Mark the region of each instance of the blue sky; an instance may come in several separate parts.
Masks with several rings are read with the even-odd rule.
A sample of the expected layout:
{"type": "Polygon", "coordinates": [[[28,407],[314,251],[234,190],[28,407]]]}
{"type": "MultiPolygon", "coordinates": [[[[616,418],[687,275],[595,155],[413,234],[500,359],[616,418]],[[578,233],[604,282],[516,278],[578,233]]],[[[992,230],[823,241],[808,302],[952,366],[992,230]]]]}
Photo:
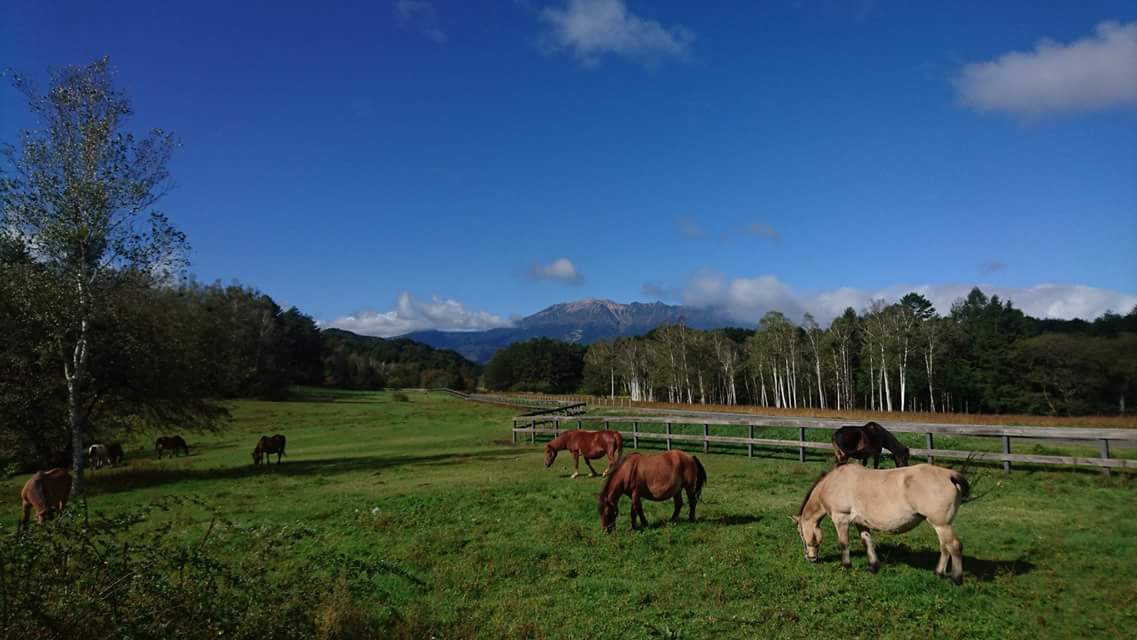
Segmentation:
{"type": "MultiPolygon", "coordinates": [[[[172,163],[175,189],[160,205],[190,237],[192,272],[201,280],[240,280],[329,323],[384,336],[419,328],[480,328],[498,325],[556,302],[587,297],[713,305],[749,323],[771,307],[823,316],[916,287],[943,309],[974,283],[1004,294],[1035,315],[1086,316],[1137,305],[1137,7],[1131,2],[1027,3],[769,2],[701,3],[655,0],[505,0],[499,2],[251,3],[11,3],[0,21],[0,63],[46,81],[46,69],[109,55],[135,106],[134,126],[174,130],[184,143],[172,163]]],[[[18,95],[6,87],[0,93],[0,139],[11,142],[28,122],[18,95]]]]}

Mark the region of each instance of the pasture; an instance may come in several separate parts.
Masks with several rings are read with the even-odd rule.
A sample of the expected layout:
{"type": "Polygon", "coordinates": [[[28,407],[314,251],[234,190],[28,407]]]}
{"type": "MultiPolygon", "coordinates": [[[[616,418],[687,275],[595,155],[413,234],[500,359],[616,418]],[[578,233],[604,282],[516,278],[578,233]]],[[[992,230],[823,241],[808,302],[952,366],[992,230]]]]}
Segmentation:
{"type": "MultiPolygon", "coordinates": [[[[437,394],[409,393],[410,402],[393,401],[391,394],[309,390],[290,402],[234,401],[232,428],[216,435],[185,435],[193,455],[157,461],[152,440],[127,446],[128,465],[91,474],[89,512],[110,515],[177,496],[188,502],[153,514],[143,527],[173,526],[173,535],[188,545],[205,540],[220,556],[268,563],[270,572],[286,573],[311,557],[346,558],[385,568],[352,582],[353,601],[365,610],[380,637],[718,638],[859,636],[920,637],[1131,637],[1137,623],[1137,489],[1134,474],[1028,470],[1009,475],[983,468],[973,480],[981,499],[964,505],[955,526],[964,547],[965,583],[959,588],[931,573],[938,554],[935,534],[926,524],[899,536],[876,535],[882,570],[872,576],[854,534],[852,570],[841,569],[833,528],[826,520],[820,564],[808,564],[792,521],[807,488],[828,463],[699,453],[709,475],[696,523],[667,524],[671,503],[644,503],[651,526],[646,531],[630,532],[626,498],[614,533],[602,533],[595,503],[601,479],[568,479],[572,457],[563,453],[550,470],[543,467],[541,445],[510,444],[510,409],[464,402],[437,394]],[[280,432],[289,439],[283,464],[252,466],[251,452],[259,436],[280,432]],[[280,553],[260,553],[271,542],[280,553]]],[[[14,536],[22,475],[2,483],[0,537],[14,536]]]]}

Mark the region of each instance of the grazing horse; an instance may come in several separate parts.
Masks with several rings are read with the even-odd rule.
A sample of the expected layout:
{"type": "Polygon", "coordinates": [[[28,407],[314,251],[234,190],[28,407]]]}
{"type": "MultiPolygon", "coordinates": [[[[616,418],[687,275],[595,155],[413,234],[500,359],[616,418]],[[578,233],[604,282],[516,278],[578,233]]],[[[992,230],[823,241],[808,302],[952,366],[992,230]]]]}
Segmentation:
{"type": "Polygon", "coordinates": [[[110,464],[115,465],[122,464],[125,460],[123,448],[121,443],[110,443],[106,445],[110,464]]]}
{"type": "Polygon", "coordinates": [[[175,457],[180,449],[186,456],[190,455],[187,443],[179,434],[171,437],[160,437],[156,439],[155,448],[159,459],[161,459],[163,450],[171,450],[171,457],[175,457]]]}
{"type": "Polygon", "coordinates": [[[103,444],[92,444],[88,450],[88,460],[91,467],[96,470],[104,466],[109,466],[111,462],[109,447],[103,444]]]}
{"type": "Polygon", "coordinates": [[[648,524],[640,500],[661,501],[674,498],[674,510],[671,521],[678,521],[683,502],[682,492],[686,491],[689,507],[689,520],[694,522],[696,505],[707,479],[706,471],[698,458],[681,451],[675,450],[654,455],[644,455],[634,453],[619,459],[608,476],[598,496],[598,509],[603,530],[609,531],[614,527],[618,514],[618,502],[623,495],[630,495],[632,503],[631,522],[634,531],[637,515],[645,528],[648,524]]]}
{"type": "Polygon", "coordinates": [[[843,464],[850,458],[862,459],[866,467],[869,456],[873,458],[875,468],[879,468],[879,462],[882,449],[888,449],[892,454],[897,467],[909,466],[909,449],[897,440],[898,439],[876,422],[869,422],[862,426],[844,426],[835,431],[832,438],[832,445],[838,465],[843,464]]]}
{"type": "Polygon", "coordinates": [[[69,497],[71,477],[67,470],[62,468],[54,468],[47,471],[36,472],[25,484],[21,492],[23,514],[17,530],[22,531],[27,527],[32,509],[35,509],[37,523],[41,524],[55,512],[62,511],[69,497]]]}
{"type": "Polygon", "coordinates": [[[792,516],[805,548],[805,558],[811,562],[817,562],[822,537],[820,522],[827,515],[833,520],[842,554],[842,565],[848,569],[851,565],[849,554],[849,525],[857,527],[869,560],[869,570],[874,573],[879,569],[879,563],[869,531],[902,533],[910,530],[926,519],[935,530],[940,544],[940,557],[934,573],[939,576],[945,576],[950,559],[952,581],[961,585],[963,576],[961,543],[955,534],[952,523],[961,503],[970,496],[970,485],[960,472],[927,464],[888,470],[872,470],[856,465],[841,465],[821,475],[807,494],[797,516],[792,516]]]}
{"type": "Polygon", "coordinates": [[[561,434],[545,445],[545,467],[551,466],[556,459],[558,451],[568,449],[573,455],[574,471],[571,478],[579,477],[579,460],[582,456],[591,472],[590,478],[597,475],[589,460],[607,456],[608,463],[601,475],[606,476],[614,463],[622,454],[623,443],[621,433],[614,431],[589,431],[574,429],[561,434]]]}
{"type": "Polygon", "coordinates": [[[259,465],[263,457],[265,464],[269,463],[268,456],[274,453],[278,455],[278,465],[281,461],[281,457],[286,455],[285,451],[286,437],[278,433],[271,437],[263,436],[259,439],[257,444],[252,454],[254,464],[259,465]]]}

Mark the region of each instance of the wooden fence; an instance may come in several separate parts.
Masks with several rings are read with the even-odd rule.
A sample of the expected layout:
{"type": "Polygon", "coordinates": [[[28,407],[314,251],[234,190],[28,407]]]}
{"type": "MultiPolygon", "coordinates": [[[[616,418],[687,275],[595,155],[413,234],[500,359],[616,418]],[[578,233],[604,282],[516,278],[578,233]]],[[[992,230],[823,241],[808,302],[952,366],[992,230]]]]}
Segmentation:
{"type": "MultiPolygon", "coordinates": [[[[1110,454],[1110,442],[1137,443],[1137,429],[1124,429],[934,424],[890,422],[884,426],[892,432],[924,435],[925,447],[910,449],[911,456],[925,458],[932,462],[937,458],[1002,462],[1003,470],[1009,472],[1014,462],[1044,465],[1090,466],[1100,468],[1108,475],[1112,468],[1137,469],[1137,460],[1113,458],[1110,454]],[[1058,445],[1096,445],[1100,455],[1096,457],[1011,453],[1012,439],[1051,441],[1058,445]],[[1002,452],[935,449],[936,435],[956,437],[992,437],[1001,439],[1002,452]]],[[[748,457],[754,457],[754,446],[797,449],[799,460],[804,463],[807,449],[832,451],[828,436],[823,442],[806,440],[807,429],[830,432],[848,423],[841,420],[771,416],[741,416],[737,418],[694,416],[641,415],[637,416],[579,416],[540,416],[542,423],[551,423],[552,427],[538,427],[537,418],[522,416],[513,417],[512,439],[515,443],[527,433],[533,443],[539,434],[557,435],[562,428],[582,428],[586,425],[597,425],[609,430],[612,424],[632,426],[630,431],[621,429],[620,433],[638,449],[640,440],[665,441],[667,449],[672,449],[673,442],[701,444],[703,451],[708,451],[711,444],[746,447],[748,457]],[[755,427],[797,428],[798,440],[753,437],[755,427]],[[710,435],[711,425],[735,427],[746,435],[710,435]],[[702,426],[702,434],[672,433],[675,425],[702,426]],[[662,424],[665,432],[641,431],[641,424],[662,424]]]]}

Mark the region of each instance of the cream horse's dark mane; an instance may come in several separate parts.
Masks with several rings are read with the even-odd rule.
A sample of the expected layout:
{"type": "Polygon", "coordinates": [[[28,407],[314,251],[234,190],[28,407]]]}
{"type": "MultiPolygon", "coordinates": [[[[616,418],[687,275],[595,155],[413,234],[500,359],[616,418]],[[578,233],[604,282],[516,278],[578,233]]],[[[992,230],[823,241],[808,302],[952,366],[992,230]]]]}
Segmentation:
{"type": "Polygon", "coordinates": [[[832,468],[821,473],[817,479],[813,483],[805,495],[799,509],[798,515],[800,516],[804,512],[804,508],[808,502],[813,492],[817,486],[832,470],[832,468]]]}

